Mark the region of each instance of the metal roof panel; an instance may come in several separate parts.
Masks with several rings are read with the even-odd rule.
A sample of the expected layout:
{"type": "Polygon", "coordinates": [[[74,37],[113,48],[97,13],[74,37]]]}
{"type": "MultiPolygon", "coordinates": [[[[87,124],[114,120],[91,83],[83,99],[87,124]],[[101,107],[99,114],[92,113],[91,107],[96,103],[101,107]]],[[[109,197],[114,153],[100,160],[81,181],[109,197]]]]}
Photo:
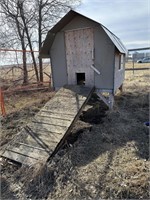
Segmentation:
{"type": "Polygon", "coordinates": [[[127,54],[127,50],[119,38],[106,28],[105,26],[101,25],[101,26],[106,33],[114,44],[121,54],[122,53],[127,54]]]}
{"type": "Polygon", "coordinates": [[[101,26],[111,40],[119,51],[122,53],[127,54],[127,50],[119,38],[104,26],[98,22],[83,15],[75,11],[71,10],[53,27],[53,28],[49,30],[43,45],[40,52],[40,57],[45,58],[49,58],[49,52],[54,40],[56,33],[58,32],[67,24],[76,16],[79,15],[88,19],[96,23],[101,26]]]}

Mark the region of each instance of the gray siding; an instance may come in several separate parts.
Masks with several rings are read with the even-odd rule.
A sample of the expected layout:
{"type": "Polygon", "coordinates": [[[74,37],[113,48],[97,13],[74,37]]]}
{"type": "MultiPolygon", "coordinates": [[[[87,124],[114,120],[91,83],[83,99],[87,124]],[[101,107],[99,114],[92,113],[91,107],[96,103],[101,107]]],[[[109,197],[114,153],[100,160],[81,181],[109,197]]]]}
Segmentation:
{"type": "Polygon", "coordinates": [[[124,80],[125,70],[125,55],[123,54],[122,53],[123,57],[123,66],[120,70],[119,67],[120,64],[119,59],[119,54],[120,53],[116,52],[115,57],[115,65],[114,80],[114,93],[115,93],[117,89],[121,86],[124,80]]]}
{"type": "Polygon", "coordinates": [[[119,73],[120,79],[114,82],[114,72],[117,79],[118,73],[115,69],[115,73],[114,71],[115,63],[115,55],[114,57],[115,51],[115,47],[111,40],[110,39],[101,27],[97,23],[90,20],[86,18],[80,16],[76,16],[73,20],[64,27],[61,31],[57,33],[50,52],[52,67],[54,88],[59,88],[68,83],[67,76],[67,68],[66,59],[64,33],[67,30],[71,30],[75,29],[91,27],[94,28],[94,36],[95,56],[95,60],[94,64],[96,69],[97,68],[100,72],[102,74],[98,75],[95,71],[94,74],[94,83],[96,88],[100,89],[104,89],[113,90],[113,86],[118,87],[118,86],[122,80],[122,77],[125,75],[119,73]]]}
{"type": "Polygon", "coordinates": [[[95,67],[99,70],[101,74],[99,75],[95,73],[95,84],[96,88],[101,89],[113,89],[114,67],[114,54],[115,48],[112,42],[101,27],[99,27],[95,29],[95,67]]]}
{"type": "Polygon", "coordinates": [[[67,84],[67,76],[66,61],[65,57],[66,57],[65,51],[64,34],[62,32],[58,32],[56,36],[51,49],[50,51],[50,55],[52,67],[53,84],[55,88],[55,89],[59,88],[66,84],[67,84]]]}

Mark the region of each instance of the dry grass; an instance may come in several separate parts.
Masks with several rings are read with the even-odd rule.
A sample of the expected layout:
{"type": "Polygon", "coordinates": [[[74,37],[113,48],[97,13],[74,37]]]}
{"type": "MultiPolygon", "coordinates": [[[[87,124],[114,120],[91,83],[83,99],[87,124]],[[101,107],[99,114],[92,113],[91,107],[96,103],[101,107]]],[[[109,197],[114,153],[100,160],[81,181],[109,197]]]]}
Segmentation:
{"type": "Polygon", "coordinates": [[[5,108],[7,116],[7,117],[2,120],[2,124],[0,136],[1,140],[0,144],[2,145],[7,143],[9,141],[16,135],[18,131],[20,131],[22,127],[29,123],[32,118],[48,100],[52,98],[54,94],[54,92],[50,92],[47,90],[43,91],[34,91],[24,92],[26,93],[21,92],[20,94],[5,94],[5,108]]]}
{"type": "Polygon", "coordinates": [[[5,94],[5,107],[7,115],[12,114],[10,113],[20,112],[24,109],[29,108],[33,108],[35,104],[36,106],[42,104],[42,105],[48,101],[54,94],[54,92],[51,92],[47,90],[43,91],[38,91],[34,90],[36,91],[23,92],[16,94],[15,93],[5,94]]]}
{"type": "MultiPolygon", "coordinates": [[[[13,67],[1,67],[0,70],[0,86],[4,88],[15,87],[17,85],[22,85],[23,81],[23,70],[17,66],[15,67],[11,66],[13,67]]],[[[32,65],[29,65],[27,66],[28,74],[29,83],[33,83],[36,82],[36,78],[34,69],[32,65]]],[[[50,75],[50,65],[48,64],[43,64],[43,71],[50,75]]],[[[44,73],[43,76],[44,81],[49,81],[49,77],[44,73]]]]}
{"type": "MultiPolygon", "coordinates": [[[[12,167],[7,163],[3,164],[2,171],[2,191],[5,199],[9,199],[13,194],[14,199],[60,199],[145,199],[149,199],[149,186],[148,182],[149,174],[149,136],[148,128],[144,126],[144,122],[149,120],[149,115],[148,111],[149,107],[149,99],[148,95],[149,89],[149,71],[136,71],[134,75],[131,71],[127,71],[125,81],[123,94],[118,93],[115,98],[115,105],[113,111],[106,111],[106,107],[93,96],[87,107],[87,112],[83,112],[81,117],[75,125],[72,134],[72,138],[68,140],[68,145],[56,155],[52,162],[43,167],[41,171],[36,170],[33,175],[33,169],[29,169],[20,167],[12,167]],[[100,116],[100,120],[96,119],[100,116]]],[[[7,127],[11,119],[15,124],[16,120],[11,117],[2,123],[7,127]]],[[[29,113],[25,112],[26,119],[31,117],[33,113],[29,113]]],[[[23,108],[17,115],[24,117],[23,108]]],[[[35,110],[38,108],[38,104],[32,104],[35,110]]],[[[35,96],[35,103],[38,97],[38,92],[35,96]]],[[[19,126],[20,117],[17,121],[19,126]]],[[[32,97],[30,102],[34,103],[32,97]]],[[[26,99],[29,103],[30,98],[26,99]]],[[[20,106],[20,102],[17,107],[20,106]]]]}

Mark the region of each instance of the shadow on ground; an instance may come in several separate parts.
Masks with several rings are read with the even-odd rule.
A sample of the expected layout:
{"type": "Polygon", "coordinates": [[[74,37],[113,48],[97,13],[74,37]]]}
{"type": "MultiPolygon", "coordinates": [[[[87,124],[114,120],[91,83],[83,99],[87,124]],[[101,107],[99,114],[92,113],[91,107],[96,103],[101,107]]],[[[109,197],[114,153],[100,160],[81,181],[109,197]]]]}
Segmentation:
{"type": "Polygon", "coordinates": [[[19,199],[17,197],[17,193],[15,193],[15,192],[11,190],[10,184],[6,179],[2,177],[1,180],[1,199],[6,199],[4,200],[9,199],[10,199],[10,197],[14,200],[19,199]]]}
{"type": "MultiPolygon", "coordinates": [[[[122,147],[131,141],[135,141],[137,150],[136,152],[139,157],[147,160],[149,156],[149,145],[148,141],[149,136],[148,127],[144,126],[144,122],[148,120],[148,96],[141,97],[141,102],[138,95],[127,93],[116,97],[116,103],[117,105],[112,112],[110,111],[108,115],[106,114],[107,110],[106,106],[102,103],[94,102],[94,106],[85,112],[82,113],[80,120],[90,124],[90,128],[86,131],[78,130],[76,134],[81,133],[79,137],[76,145],[76,149],[72,153],[72,161],[74,165],[81,166],[86,165],[96,159],[98,156],[107,151],[111,151],[111,149],[116,149],[122,147]],[[133,104],[135,100],[135,105],[133,104]]],[[[90,106],[93,103],[89,102],[90,106]]]]}

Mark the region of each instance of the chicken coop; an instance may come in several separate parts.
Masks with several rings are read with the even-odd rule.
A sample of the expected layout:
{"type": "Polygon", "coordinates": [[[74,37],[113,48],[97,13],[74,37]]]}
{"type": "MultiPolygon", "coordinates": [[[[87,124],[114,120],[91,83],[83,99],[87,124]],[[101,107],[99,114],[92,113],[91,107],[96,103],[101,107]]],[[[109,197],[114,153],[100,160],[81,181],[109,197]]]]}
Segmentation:
{"type": "Polygon", "coordinates": [[[53,84],[54,89],[57,90],[65,85],[84,85],[88,87],[95,87],[95,91],[104,102],[110,107],[113,105],[113,98],[118,88],[122,88],[123,83],[124,79],[125,69],[125,56],[127,51],[120,39],[103,25],[77,12],[70,10],[52,29],[48,31],[47,35],[40,52],[40,56],[43,58],[50,58],[51,65],[51,69],[53,84]],[[108,93],[108,96],[103,95],[104,93],[108,93]]]}

